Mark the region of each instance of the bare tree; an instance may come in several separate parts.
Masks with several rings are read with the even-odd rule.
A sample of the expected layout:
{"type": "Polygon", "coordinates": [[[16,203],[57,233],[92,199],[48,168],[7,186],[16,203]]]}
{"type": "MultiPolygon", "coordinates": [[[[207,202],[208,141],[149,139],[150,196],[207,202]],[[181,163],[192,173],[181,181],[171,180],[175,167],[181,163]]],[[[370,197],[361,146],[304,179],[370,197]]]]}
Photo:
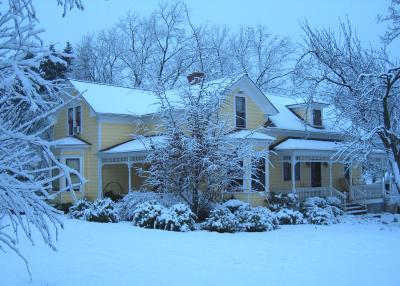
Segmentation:
{"type": "Polygon", "coordinates": [[[342,127],[347,139],[340,153],[346,160],[365,164],[378,149],[384,151],[390,163],[397,187],[400,191],[400,103],[400,70],[398,63],[391,61],[388,55],[382,50],[376,50],[363,48],[355,33],[348,22],[341,23],[339,36],[329,29],[312,29],[306,22],[303,26],[305,40],[302,53],[295,70],[294,89],[297,93],[306,97],[321,98],[334,104],[338,126],[342,127]]]}
{"type": "Polygon", "coordinates": [[[399,37],[400,35],[400,0],[392,0],[390,5],[388,9],[388,14],[385,16],[378,16],[378,20],[382,22],[388,22],[390,23],[388,29],[382,38],[383,42],[387,44],[391,43],[394,39],[399,37]]]}
{"type": "Polygon", "coordinates": [[[115,27],[108,30],[102,30],[97,35],[89,34],[83,37],[81,41],[76,48],[77,58],[75,62],[75,67],[73,75],[75,78],[111,84],[119,84],[123,81],[122,52],[123,54],[122,45],[123,47],[122,37],[117,29],[115,27]]]}

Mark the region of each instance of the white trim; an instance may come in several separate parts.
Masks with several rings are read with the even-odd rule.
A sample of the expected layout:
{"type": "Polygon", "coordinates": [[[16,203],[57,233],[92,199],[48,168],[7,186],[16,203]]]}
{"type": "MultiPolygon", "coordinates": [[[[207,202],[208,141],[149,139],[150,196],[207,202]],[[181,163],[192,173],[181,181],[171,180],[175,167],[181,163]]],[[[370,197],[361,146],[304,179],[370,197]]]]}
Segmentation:
{"type": "MultiPolygon", "coordinates": [[[[98,167],[97,165],[98,187],[98,195],[97,193],[98,199],[101,199],[103,196],[102,175],[102,171],[103,165],[102,160],[100,156],[98,156],[97,161],[98,167]]],[[[102,136],[102,122],[99,117],[98,119],[97,117],[97,137],[98,135],[97,142],[97,151],[99,151],[101,150],[102,136]]]]}
{"type": "Polygon", "coordinates": [[[247,129],[248,124],[247,119],[248,115],[247,100],[246,95],[234,95],[234,124],[234,128],[241,129],[247,129]],[[244,98],[245,110],[245,116],[244,120],[245,122],[244,127],[238,127],[237,124],[237,120],[236,122],[237,117],[236,110],[236,98],[240,98],[244,98]]]}
{"type": "Polygon", "coordinates": [[[83,106],[80,101],[79,103],[71,104],[66,107],[66,136],[71,136],[79,134],[82,134],[84,130],[83,125],[83,106]],[[75,133],[74,131],[76,122],[76,108],[79,107],[80,107],[80,131],[79,133],[75,133]],[[72,109],[72,117],[73,123],[72,130],[72,134],[69,134],[69,118],[68,114],[70,109],[72,109]]]}
{"type": "MultiPolygon", "coordinates": [[[[62,155],[60,156],[60,160],[62,160],[62,163],[66,165],[67,158],[68,159],[79,159],[79,168],[80,168],[79,172],[83,178],[84,176],[84,155],[82,154],[80,155],[62,155]]],[[[81,184],[79,187],[79,192],[82,193],[84,192],[84,188],[83,190],[84,184],[81,184]]],[[[65,180],[67,179],[63,178],[62,183],[62,187],[64,187],[67,185],[65,180]]],[[[60,185],[61,187],[61,184],[60,185]]]]}

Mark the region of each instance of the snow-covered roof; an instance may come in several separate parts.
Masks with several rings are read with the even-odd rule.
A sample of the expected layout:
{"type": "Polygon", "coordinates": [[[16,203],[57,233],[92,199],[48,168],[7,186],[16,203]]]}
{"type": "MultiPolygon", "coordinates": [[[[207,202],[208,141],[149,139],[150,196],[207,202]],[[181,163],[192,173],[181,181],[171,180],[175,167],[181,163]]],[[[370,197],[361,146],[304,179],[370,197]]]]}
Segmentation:
{"type": "Polygon", "coordinates": [[[280,143],[273,148],[276,150],[309,150],[330,151],[337,151],[338,149],[338,144],[337,142],[327,141],[316,140],[306,139],[294,139],[290,138],[280,143]]]}
{"type": "Polygon", "coordinates": [[[89,146],[90,144],[75,136],[67,136],[69,137],[62,138],[51,142],[53,146],[58,147],[64,147],[69,146],[73,147],[74,146],[78,147],[83,146],[89,146]]]}
{"type": "MultiPolygon", "coordinates": [[[[275,115],[269,116],[270,119],[274,124],[276,128],[291,130],[301,131],[305,131],[305,125],[304,121],[297,116],[294,112],[290,110],[289,106],[293,106],[305,103],[302,99],[291,98],[277,95],[267,94],[266,96],[277,109],[279,113],[275,115]]],[[[312,132],[337,132],[339,128],[335,128],[335,123],[332,119],[331,111],[328,107],[323,110],[323,119],[324,129],[318,128],[307,125],[307,131],[312,132]]]]}
{"type": "Polygon", "coordinates": [[[266,140],[276,140],[276,138],[260,132],[248,130],[237,130],[239,131],[235,131],[229,134],[228,137],[232,139],[247,139],[266,140]]]}
{"type": "Polygon", "coordinates": [[[108,154],[122,153],[137,152],[145,151],[149,150],[152,144],[159,143],[164,141],[166,137],[162,135],[157,136],[145,137],[141,138],[133,139],[127,142],[102,150],[101,153],[108,154]]]}
{"type": "Polygon", "coordinates": [[[147,90],[141,89],[135,89],[124,87],[74,80],[70,80],[71,83],[88,103],[96,113],[105,114],[130,115],[137,115],[137,116],[154,113],[158,111],[157,99],[155,94],[147,90]]]}

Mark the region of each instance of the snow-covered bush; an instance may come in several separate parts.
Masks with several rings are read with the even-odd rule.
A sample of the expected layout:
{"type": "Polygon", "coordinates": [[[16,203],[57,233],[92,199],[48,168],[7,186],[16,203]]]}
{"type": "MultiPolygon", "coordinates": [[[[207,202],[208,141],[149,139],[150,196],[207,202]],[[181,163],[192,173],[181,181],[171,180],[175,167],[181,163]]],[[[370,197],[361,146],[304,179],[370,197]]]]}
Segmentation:
{"type": "Polygon", "coordinates": [[[252,208],[240,208],[234,213],[238,219],[239,223],[239,227],[241,231],[252,232],[258,232],[274,230],[278,227],[278,221],[275,215],[271,211],[264,207],[258,207],[252,208]]]}
{"type": "Polygon", "coordinates": [[[341,203],[340,199],[339,199],[336,197],[327,197],[326,199],[326,203],[331,206],[334,206],[338,208],[341,208],[341,203]]]}
{"type": "Polygon", "coordinates": [[[280,194],[272,193],[270,194],[269,203],[269,207],[272,211],[276,212],[282,209],[286,208],[297,209],[299,206],[299,202],[298,197],[297,195],[292,193],[286,194],[278,193],[280,194]]]}
{"type": "Polygon", "coordinates": [[[146,228],[152,228],[150,229],[156,228],[156,221],[158,217],[163,213],[161,212],[165,212],[165,207],[156,201],[149,201],[140,204],[136,206],[132,213],[132,221],[133,225],[146,228]]]}
{"type": "Polygon", "coordinates": [[[172,207],[162,209],[161,214],[157,216],[155,224],[155,228],[167,230],[172,231],[177,231],[184,232],[189,231],[194,229],[195,222],[196,216],[186,204],[181,203],[173,205],[172,207]]]}
{"type": "Polygon", "coordinates": [[[97,222],[118,222],[118,215],[115,208],[115,204],[109,197],[104,199],[100,199],[95,201],[96,202],[92,202],[85,200],[80,200],[72,206],[70,207],[69,212],[69,216],[72,218],[90,221],[97,222]]]}
{"type": "Polygon", "coordinates": [[[343,211],[339,208],[334,205],[335,201],[331,200],[328,202],[332,203],[328,205],[327,200],[317,197],[312,197],[314,198],[309,198],[303,203],[302,207],[302,211],[305,217],[309,223],[314,224],[326,225],[336,223],[339,221],[338,217],[343,215],[343,211]]]}
{"type": "Polygon", "coordinates": [[[304,223],[304,217],[302,213],[291,209],[284,208],[282,209],[276,213],[276,216],[278,220],[280,225],[295,224],[300,224],[304,223]]]}
{"type": "Polygon", "coordinates": [[[180,199],[173,194],[161,194],[152,192],[148,192],[132,191],[123,197],[117,204],[117,208],[119,216],[121,220],[132,221],[134,212],[137,206],[145,202],[152,201],[156,201],[162,205],[168,207],[178,203],[180,203],[180,199]]]}
{"type": "Polygon", "coordinates": [[[236,232],[240,230],[238,218],[226,207],[218,207],[210,212],[210,216],[206,221],[202,223],[201,228],[205,230],[223,233],[226,232],[231,233],[236,232]]]}
{"type": "Polygon", "coordinates": [[[115,203],[109,198],[105,198],[103,199],[99,199],[94,202],[91,207],[88,211],[86,215],[86,220],[89,221],[107,223],[111,222],[114,223],[118,221],[118,216],[117,212],[115,208],[115,203]]]}
{"type": "Polygon", "coordinates": [[[227,208],[228,209],[233,213],[241,209],[250,209],[251,207],[249,203],[242,201],[238,199],[232,199],[223,203],[222,206],[227,208]]]}
{"type": "Polygon", "coordinates": [[[236,199],[232,199],[220,205],[210,213],[209,218],[201,225],[202,229],[219,232],[235,232],[239,231],[254,232],[268,231],[277,228],[278,222],[275,215],[266,208],[262,207],[251,207],[250,204],[236,199]]]}
{"type": "Polygon", "coordinates": [[[73,205],[69,208],[69,212],[68,215],[72,218],[84,220],[87,220],[87,217],[89,212],[93,205],[93,203],[89,201],[83,199],[78,201],[73,205]]]}

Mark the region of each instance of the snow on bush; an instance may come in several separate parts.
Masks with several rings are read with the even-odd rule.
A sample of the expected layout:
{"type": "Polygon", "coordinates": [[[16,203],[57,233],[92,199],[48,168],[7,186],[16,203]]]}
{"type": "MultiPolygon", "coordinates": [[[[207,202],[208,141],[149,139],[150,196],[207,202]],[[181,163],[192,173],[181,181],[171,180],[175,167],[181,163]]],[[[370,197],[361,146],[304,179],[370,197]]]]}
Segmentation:
{"type": "Polygon", "coordinates": [[[136,206],[132,213],[132,221],[133,225],[146,228],[150,228],[151,229],[156,228],[156,222],[157,218],[161,215],[164,210],[165,212],[165,207],[156,201],[149,201],[140,204],[136,206]]]}
{"type": "Polygon", "coordinates": [[[172,231],[177,231],[184,232],[193,230],[194,228],[196,216],[186,204],[180,203],[176,204],[169,208],[164,208],[161,212],[160,216],[156,217],[155,228],[167,230],[172,231]]]}
{"type": "Polygon", "coordinates": [[[302,209],[304,215],[309,223],[313,224],[326,225],[337,223],[339,222],[339,216],[343,215],[343,211],[334,205],[335,201],[329,200],[330,205],[325,199],[317,197],[312,198],[308,198],[303,204],[302,209]]]}
{"type": "Polygon", "coordinates": [[[284,225],[285,225],[292,224],[290,225],[296,224],[300,224],[304,223],[304,217],[302,213],[301,212],[286,208],[284,208],[282,209],[276,213],[276,216],[279,222],[279,224],[284,225]]]}
{"type": "Polygon", "coordinates": [[[114,223],[118,221],[118,216],[117,212],[115,208],[115,203],[109,198],[105,198],[103,199],[99,199],[94,202],[89,210],[87,214],[87,221],[99,222],[104,223],[114,223]]]}
{"type": "Polygon", "coordinates": [[[279,223],[275,215],[271,211],[266,208],[262,207],[256,207],[254,208],[240,208],[235,214],[239,221],[239,226],[241,231],[252,232],[260,232],[273,230],[277,228],[279,223]]]}
{"type": "Polygon", "coordinates": [[[209,217],[206,221],[202,223],[201,228],[205,230],[223,233],[227,232],[230,233],[236,232],[240,230],[238,218],[226,207],[219,207],[216,209],[212,210],[209,217]]]}
{"type": "Polygon", "coordinates": [[[278,222],[274,214],[264,207],[251,207],[249,203],[248,203],[236,199],[230,200],[224,203],[211,212],[209,218],[201,225],[202,229],[219,232],[239,232],[237,231],[254,232],[269,231],[277,228],[278,222]]]}
{"type": "Polygon", "coordinates": [[[92,208],[92,202],[85,200],[79,200],[73,205],[69,208],[69,214],[68,212],[69,217],[77,219],[86,220],[88,215],[89,210],[92,208]]]}
{"type": "Polygon", "coordinates": [[[338,208],[342,207],[341,206],[341,202],[340,199],[339,199],[335,197],[327,197],[326,199],[326,203],[329,205],[334,206],[338,208]]]}
{"type": "Polygon", "coordinates": [[[286,208],[293,209],[297,209],[299,206],[299,202],[298,197],[297,195],[292,193],[286,194],[278,193],[280,194],[272,193],[271,194],[269,200],[269,207],[272,211],[277,212],[282,209],[286,208]]]}
{"type": "Polygon", "coordinates": [[[234,213],[240,209],[247,209],[251,208],[250,204],[246,202],[236,199],[232,199],[223,203],[222,206],[227,208],[233,213],[234,213]]]}
{"type": "Polygon", "coordinates": [[[157,201],[162,205],[168,207],[178,203],[180,203],[180,199],[173,194],[162,194],[151,192],[147,192],[133,191],[124,196],[117,204],[117,208],[120,219],[127,221],[132,221],[134,212],[137,206],[145,202],[152,201],[157,201]]]}
{"type": "Polygon", "coordinates": [[[69,216],[72,218],[90,221],[97,222],[106,222],[104,223],[113,222],[118,222],[118,215],[115,209],[115,203],[109,198],[104,199],[100,199],[95,201],[96,202],[92,202],[85,200],[79,200],[77,203],[70,207],[69,212],[69,216]]]}

